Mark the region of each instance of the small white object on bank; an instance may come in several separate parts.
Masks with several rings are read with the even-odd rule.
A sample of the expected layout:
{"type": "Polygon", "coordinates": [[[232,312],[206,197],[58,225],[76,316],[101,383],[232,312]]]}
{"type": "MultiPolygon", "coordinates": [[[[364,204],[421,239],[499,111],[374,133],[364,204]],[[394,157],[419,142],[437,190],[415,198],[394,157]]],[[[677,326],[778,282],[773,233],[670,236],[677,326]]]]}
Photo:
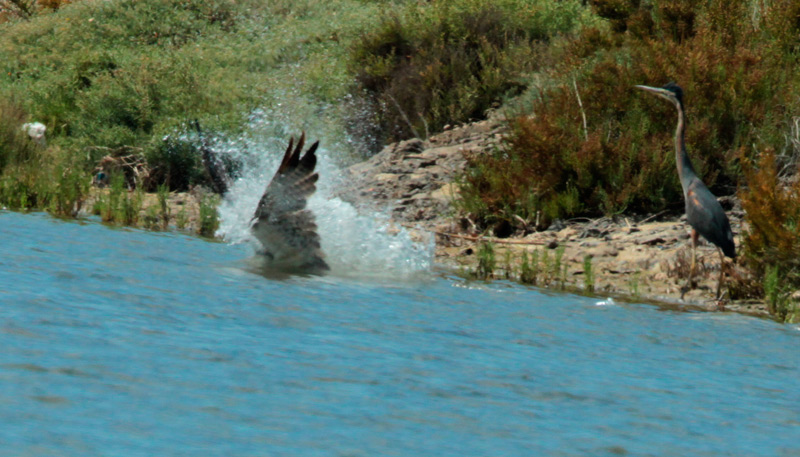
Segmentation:
{"type": "Polygon", "coordinates": [[[45,140],[46,126],[39,122],[33,122],[31,123],[26,123],[22,125],[22,130],[35,142],[42,147],[46,147],[46,138],[45,140]]]}

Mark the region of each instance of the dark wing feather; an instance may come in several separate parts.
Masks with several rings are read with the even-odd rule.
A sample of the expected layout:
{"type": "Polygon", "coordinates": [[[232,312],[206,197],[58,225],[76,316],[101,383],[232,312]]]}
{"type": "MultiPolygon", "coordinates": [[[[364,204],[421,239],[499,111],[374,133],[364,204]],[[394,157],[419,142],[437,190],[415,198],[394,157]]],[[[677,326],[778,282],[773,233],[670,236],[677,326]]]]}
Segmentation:
{"type": "Polygon", "coordinates": [[[729,220],[719,202],[701,180],[695,178],[688,187],[686,198],[686,211],[688,223],[700,234],[710,242],[721,248],[724,254],[732,259],[736,257],[735,245],[729,220]]]}
{"type": "Polygon", "coordinates": [[[297,270],[314,273],[329,269],[320,247],[320,241],[313,213],[306,208],[307,200],[316,190],[316,183],[319,177],[315,170],[317,141],[302,155],[305,139],[304,133],[296,144],[291,140],[277,171],[262,197],[256,210],[252,230],[264,248],[263,254],[269,259],[275,268],[287,270],[297,270]]]}

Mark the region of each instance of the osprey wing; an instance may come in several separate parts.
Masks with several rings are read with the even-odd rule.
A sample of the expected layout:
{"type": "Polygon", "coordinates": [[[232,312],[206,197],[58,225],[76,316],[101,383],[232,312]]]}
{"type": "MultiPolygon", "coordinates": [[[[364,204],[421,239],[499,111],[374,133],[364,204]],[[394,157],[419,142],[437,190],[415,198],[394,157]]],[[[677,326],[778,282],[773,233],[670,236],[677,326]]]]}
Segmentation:
{"type": "Polygon", "coordinates": [[[265,191],[255,212],[252,231],[263,247],[262,254],[267,257],[271,268],[286,271],[297,271],[309,273],[320,273],[329,269],[321,249],[320,240],[314,215],[307,207],[307,199],[316,191],[316,183],[319,177],[315,170],[317,159],[315,154],[320,142],[313,143],[304,154],[302,151],[305,143],[304,133],[295,146],[294,139],[291,139],[278,170],[265,191]]]}

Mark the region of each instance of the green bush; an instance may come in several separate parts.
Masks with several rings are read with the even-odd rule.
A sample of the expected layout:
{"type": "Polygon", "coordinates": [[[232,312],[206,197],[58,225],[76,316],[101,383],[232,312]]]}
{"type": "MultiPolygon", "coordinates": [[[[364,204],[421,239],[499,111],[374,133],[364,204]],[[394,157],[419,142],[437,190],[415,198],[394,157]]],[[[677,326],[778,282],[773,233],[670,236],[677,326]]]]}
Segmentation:
{"type": "Polygon", "coordinates": [[[8,165],[0,175],[0,205],[15,210],[26,210],[35,208],[47,210],[58,216],[67,217],[75,217],[82,206],[88,192],[90,177],[83,169],[83,165],[57,148],[51,148],[40,155],[32,157],[28,160],[8,165]]]}
{"type": "Polygon", "coordinates": [[[0,173],[4,170],[6,166],[10,165],[23,163],[28,161],[34,156],[35,145],[21,127],[28,119],[27,113],[17,104],[7,99],[0,99],[0,173]]]}
{"type": "Polygon", "coordinates": [[[209,195],[203,197],[199,202],[199,223],[197,231],[199,235],[210,238],[214,237],[215,233],[219,227],[219,218],[217,208],[220,200],[215,196],[209,195]]]}
{"type": "Polygon", "coordinates": [[[152,188],[157,183],[164,183],[173,191],[187,191],[190,185],[199,183],[208,184],[204,174],[201,156],[197,144],[182,137],[170,135],[157,143],[147,151],[146,157],[150,170],[150,181],[152,188]]]}
{"type": "MultiPolygon", "coordinates": [[[[386,5],[358,0],[314,0],[259,2],[253,0],[200,2],[195,0],[123,0],[111,2],[47,2],[47,11],[32,11],[27,21],[11,15],[0,26],[0,99],[10,99],[7,94],[14,94],[14,105],[22,114],[16,122],[39,121],[48,126],[48,144],[54,144],[83,165],[85,173],[93,169],[108,150],[143,149],[161,181],[148,183],[152,189],[168,180],[173,189],[183,189],[189,184],[202,184],[202,175],[192,166],[184,176],[176,176],[176,167],[187,164],[189,151],[174,151],[181,146],[160,144],[165,136],[179,136],[186,122],[198,118],[206,129],[235,138],[259,122],[249,123],[255,113],[265,113],[276,130],[311,128],[333,141],[345,142],[339,116],[346,110],[340,102],[353,78],[347,71],[346,59],[354,38],[377,22],[377,12],[386,5]]],[[[10,153],[0,150],[0,161],[10,153]]]]}
{"type": "Polygon", "coordinates": [[[375,112],[366,112],[370,122],[378,122],[382,139],[399,140],[414,137],[424,138],[449,124],[484,118],[488,109],[505,98],[519,93],[526,85],[521,75],[537,68],[535,42],[546,40],[555,34],[571,31],[582,18],[585,10],[575,1],[554,2],[460,0],[425,4],[410,3],[399,12],[388,13],[379,27],[364,34],[352,51],[352,66],[357,75],[353,94],[359,98],[365,93],[375,112]]]}
{"type": "Polygon", "coordinates": [[[472,276],[477,279],[487,280],[494,277],[494,273],[497,267],[496,263],[495,246],[490,242],[481,242],[478,247],[477,256],[478,263],[475,269],[472,273],[472,276]]]}

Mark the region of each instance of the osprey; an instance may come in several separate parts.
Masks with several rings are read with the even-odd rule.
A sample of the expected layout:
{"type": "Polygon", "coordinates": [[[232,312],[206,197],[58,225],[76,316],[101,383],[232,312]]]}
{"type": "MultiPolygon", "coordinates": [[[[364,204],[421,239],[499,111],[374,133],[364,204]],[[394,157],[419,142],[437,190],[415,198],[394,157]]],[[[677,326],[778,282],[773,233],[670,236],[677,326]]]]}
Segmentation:
{"type": "MultiPolygon", "coordinates": [[[[316,191],[316,183],[319,177],[315,170],[317,160],[316,153],[320,141],[315,142],[304,152],[305,132],[296,143],[293,137],[290,141],[280,165],[261,198],[251,221],[250,230],[262,246],[258,253],[267,272],[283,273],[322,274],[329,270],[322,251],[314,215],[307,207],[307,199],[316,191]]],[[[201,150],[203,162],[217,192],[224,194],[228,191],[227,178],[224,172],[224,165],[208,146],[207,141],[203,139],[201,150]]],[[[199,126],[195,121],[195,126],[199,133],[199,126]]]]}

